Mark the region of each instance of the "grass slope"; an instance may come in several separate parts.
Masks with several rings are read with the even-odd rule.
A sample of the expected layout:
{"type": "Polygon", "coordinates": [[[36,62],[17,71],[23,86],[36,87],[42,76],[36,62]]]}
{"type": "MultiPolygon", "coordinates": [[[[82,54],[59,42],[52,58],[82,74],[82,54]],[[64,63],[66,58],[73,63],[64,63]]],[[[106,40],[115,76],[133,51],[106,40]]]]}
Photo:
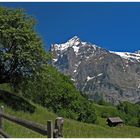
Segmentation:
{"type": "MultiPolygon", "coordinates": [[[[64,128],[64,137],[67,138],[94,138],[92,137],[99,138],[125,138],[140,137],[140,128],[130,126],[118,127],[111,128],[108,126],[107,126],[104,118],[98,118],[99,123],[98,125],[82,123],[83,122],[78,122],[73,120],[65,119],[64,128]]],[[[38,105],[36,105],[37,109],[35,113],[31,114],[22,112],[23,111],[15,111],[5,105],[6,104],[0,103],[0,105],[4,105],[4,109],[6,114],[7,113],[24,119],[33,121],[45,125],[47,124],[47,120],[52,120],[54,121],[57,116],[46,109],[38,105]]],[[[38,138],[45,137],[41,135],[23,127],[5,120],[4,123],[4,130],[11,136],[15,138],[38,138]]],[[[111,107],[104,107],[99,105],[95,105],[97,110],[95,110],[99,113],[101,109],[108,109],[112,108],[112,110],[115,108],[111,107]]]]}

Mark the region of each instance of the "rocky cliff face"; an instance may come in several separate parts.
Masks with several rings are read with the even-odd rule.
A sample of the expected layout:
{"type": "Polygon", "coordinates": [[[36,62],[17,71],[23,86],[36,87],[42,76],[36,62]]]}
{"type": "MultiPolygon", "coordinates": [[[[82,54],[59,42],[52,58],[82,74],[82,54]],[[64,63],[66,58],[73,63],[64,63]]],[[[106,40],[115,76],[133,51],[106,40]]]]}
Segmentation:
{"type": "Polygon", "coordinates": [[[75,36],[67,42],[62,44],[56,44],[52,45],[51,50],[53,57],[52,63],[58,70],[67,75],[70,75],[75,84],[78,89],[88,95],[89,98],[94,100],[98,100],[102,98],[107,101],[112,103],[117,104],[121,101],[127,101],[135,103],[140,101],[140,51],[134,52],[136,53],[118,52],[112,52],[87,42],[83,42],[76,36],[75,36]]]}

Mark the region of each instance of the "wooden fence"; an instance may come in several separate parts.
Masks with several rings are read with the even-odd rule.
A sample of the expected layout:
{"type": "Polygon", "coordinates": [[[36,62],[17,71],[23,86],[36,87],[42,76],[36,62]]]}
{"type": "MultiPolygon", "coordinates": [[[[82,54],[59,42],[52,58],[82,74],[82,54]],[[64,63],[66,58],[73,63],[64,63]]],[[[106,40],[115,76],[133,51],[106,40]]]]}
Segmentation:
{"type": "Polygon", "coordinates": [[[5,138],[10,138],[10,137],[5,131],[4,133],[3,126],[3,119],[5,119],[20,125],[32,130],[39,133],[43,135],[45,135],[49,138],[58,138],[63,137],[63,129],[64,119],[61,117],[57,117],[55,121],[55,125],[53,127],[53,124],[51,120],[48,120],[47,123],[47,127],[43,125],[39,124],[29,121],[18,118],[15,117],[4,113],[2,109],[0,109],[0,135],[1,135],[5,138]]]}

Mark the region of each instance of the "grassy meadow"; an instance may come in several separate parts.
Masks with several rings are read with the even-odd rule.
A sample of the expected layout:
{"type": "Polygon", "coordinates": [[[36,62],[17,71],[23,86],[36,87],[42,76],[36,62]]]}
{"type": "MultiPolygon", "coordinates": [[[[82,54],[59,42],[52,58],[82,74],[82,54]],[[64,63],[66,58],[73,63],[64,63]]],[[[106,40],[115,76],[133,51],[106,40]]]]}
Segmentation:
{"type": "MultiPolygon", "coordinates": [[[[124,127],[113,127],[113,128],[106,125],[106,119],[98,116],[98,124],[89,124],[76,121],[68,119],[65,119],[64,128],[64,137],[67,138],[136,138],[140,137],[140,128],[136,127],[128,126],[125,125],[124,127]]],[[[23,112],[24,111],[15,111],[13,110],[9,107],[2,103],[0,105],[3,105],[5,113],[21,118],[35,122],[45,125],[47,124],[47,120],[53,120],[54,123],[54,119],[58,116],[53,113],[50,112],[46,109],[38,105],[34,105],[37,107],[36,112],[32,114],[23,112]]],[[[41,138],[46,137],[23,127],[13,123],[5,120],[4,123],[4,129],[11,137],[18,138],[41,138]]],[[[104,107],[100,105],[95,105],[98,113],[100,107],[101,110],[104,107]]],[[[111,106],[107,107],[105,108],[111,108],[109,107],[111,106]]],[[[112,109],[114,108],[112,107],[111,107],[112,109]]]]}

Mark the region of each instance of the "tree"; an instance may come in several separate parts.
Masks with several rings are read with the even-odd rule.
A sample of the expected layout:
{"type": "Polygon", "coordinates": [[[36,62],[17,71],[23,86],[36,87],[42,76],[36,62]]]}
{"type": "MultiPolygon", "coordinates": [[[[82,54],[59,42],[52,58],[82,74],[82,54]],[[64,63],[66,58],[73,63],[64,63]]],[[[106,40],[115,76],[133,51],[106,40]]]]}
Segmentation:
{"type": "Polygon", "coordinates": [[[42,41],[35,31],[35,23],[34,19],[26,14],[23,10],[19,9],[15,9],[3,8],[1,6],[0,11],[0,84],[5,83],[11,83],[15,85],[16,85],[25,79],[33,77],[35,73],[38,74],[44,64],[46,64],[47,60],[47,54],[44,49],[43,46],[42,41]]]}
{"type": "Polygon", "coordinates": [[[22,84],[22,92],[24,97],[29,99],[36,103],[37,103],[56,113],[57,115],[65,117],[84,122],[91,123],[95,123],[97,118],[96,117],[95,110],[92,104],[84,97],[79,92],[74,85],[72,80],[58,71],[53,67],[48,65],[46,68],[44,66],[44,70],[37,79],[38,80],[28,80],[27,83],[22,84]]]}

